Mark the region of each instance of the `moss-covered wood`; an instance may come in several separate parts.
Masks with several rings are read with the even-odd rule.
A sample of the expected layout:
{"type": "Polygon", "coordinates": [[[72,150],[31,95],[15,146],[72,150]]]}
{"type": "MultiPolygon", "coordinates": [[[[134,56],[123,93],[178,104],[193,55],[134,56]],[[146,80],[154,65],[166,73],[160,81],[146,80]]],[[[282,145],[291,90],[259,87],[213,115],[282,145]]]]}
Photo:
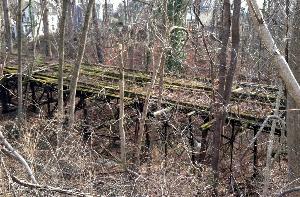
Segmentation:
{"type": "MultiPolygon", "coordinates": [[[[77,93],[79,95],[95,96],[98,95],[111,98],[118,98],[119,88],[116,82],[118,78],[118,72],[113,69],[115,68],[106,68],[88,65],[83,65],[81,72],[81,77],[78,84],[77,93]]],[[[167,76],[165,87],[171,94],[174,91],[180,92],[185,91],[190,94],[191,97],[201,94],[205,94],[210,95],[210,85],[198,81],[174,78],[171,76],[167,76]]],[[[147,74],[140,72],[126,71],[126,88],[125,93],[126,101],[129,102],[135,98],[141,99],[145,98],[145,85],[149,82],[150,78],[147,74]]],[[[237,90],[233,93],[236,101],[237,100],[249,103],[250,105],[255,104],[270,106],[272,100],[276,100],[273,93],[263,92],[259,92],[252,90],[245,93],[243,89],[239,89],[242,91],[237,90]],[[268,101],[268,103],[260,103],[253,100],[264,101],[268,101]]],[[[29,80],[36,83],[40,86],[50,86],[55,89],[57,89],[57,80],[56,76],[57,69],[57,65],[43,66],[45,70],[35,71],[29,80]]],[[[180,110],[188,112],[194,109],[198,113],[208,114],[210,110],[207,104],[199,102],[196,103],[188,100],[183,100],[179,95],[179,98],[164,98],[164,104],[175,106],[180,110]]],[[[259,113],[254,111],[243,111],[241,112],[237,109],[232,109],[228,112],[230,119],[234,119],[250,126],[256,125],[263,122],[264,115],[254,113],[259,113]]],[[[15,75],[17,71],[16,67],[12,66],[4,68],[4,74],[8,77],[4,77],[8,80],[15,80],[15,78],[10,75],[15,75]]],[[[70,79],[69,75],[72,65],[67,65],[65,68],[65,85],[66,93],[68,93],[68,86],[70,79]]],[[[156,99],[155,95],[152,99],[156,99]]]]}
{"type": "MultiPolygon", "coordinates": [[[[256,100],[262,102],[266,102],[271,103],[276,100],[276,96],[274,92],[273,93],[274,88],[267,86],[261,85],[255,85],[251,84],[255,87],[245,93],[245,90],[239,91],[233,91],[233,100],[256,100]],[[269,90],[272,92],[262,91],[256,91],[262,86],[261,90],[262,89],[269,90]]],[[[105,68],[97,66],[87,65],[83,65],[81,71],[81,75],[92,80],[102,81],[108,84],[114,84],[118,80],[119,74],[114,68],[105,68]]],[[[197,91],[211,91],[211,85],[207,83],[203,83],[195,80],[177,79],[172,76],[165,76],[165,88],[168,89],[180,90],[179,89],[192,91],[199,92],[197,91]]],[[[126,83],[141,86],[145,86],[146,83],[150,81],[150,77],[145,73],[139,72],[127,71],[125,74],[126,83]]],[[[48,69],[44,71],[34,72],[33,77],[40,76],[48,76],[53,79],[54,79],[58,69],[57,65],[50,65],[48,69]]],[[[10,66],[4,69],[5,74],[16,74],[17,72],[16,67],[10,66]]],[[[69,75],[72,65],[67,64],[65,68],[66,77],[69,75]]],[[[249,86],[249,84],[243,83],[243,87],[249,86]]],[[[210,94],[209,92],[205,94],[210,94]]]]}

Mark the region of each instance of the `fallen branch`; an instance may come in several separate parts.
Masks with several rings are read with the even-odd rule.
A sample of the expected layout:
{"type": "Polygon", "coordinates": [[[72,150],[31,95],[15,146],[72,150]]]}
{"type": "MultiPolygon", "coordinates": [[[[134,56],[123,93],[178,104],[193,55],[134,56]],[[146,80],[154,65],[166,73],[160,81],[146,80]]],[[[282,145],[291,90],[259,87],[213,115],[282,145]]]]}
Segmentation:
{"type": "Polygon", "coordinates": [[[294,188],[292,188],[284,191],[279,194],[278,197],[283,197],[287,195],[288,194],[295,192],[299,192],[300,190],[300,186],[294,188]]]}
{"type": "Polygon", "coordinates": [[[68,195],[84,197],[90,197],[93,195],[86,193],[78,192],[74,190],[68,190],[60,188],[44,185],[34,184],[23,181],[14,176],[11,176],[12,180],[16,183],[22,186],[32,189],[37,189],[41,191],[57,192],[58,193],[68,195]]]}
{"type": "Polygon", "coordinates": [[[7,152],[11,155],[21,163],[25,168],[30,178],[33,183],[37,183],[37,182],[33,174],[33,172],[29,166],[27,162],[23,157],[23,156],[18,153],[10,144],[5,138],[2,132],[3,127],[1,125],[0,127],[0,144],[4,146],[9,152],[7,152]]]}

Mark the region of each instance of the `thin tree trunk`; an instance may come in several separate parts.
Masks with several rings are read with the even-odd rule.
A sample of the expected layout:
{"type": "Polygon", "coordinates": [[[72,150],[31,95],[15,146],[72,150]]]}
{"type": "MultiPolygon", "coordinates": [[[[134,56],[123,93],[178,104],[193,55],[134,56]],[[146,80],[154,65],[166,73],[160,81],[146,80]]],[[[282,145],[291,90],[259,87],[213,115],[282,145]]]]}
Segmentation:
{"type": "MultiPolygon", "coordinates": [[[[139,129],[137,143],[135,156],[136,160],[136,165],[137,167],[140,166],[140,158],[142,146],[142,143],[145,130],[145,124],[147,116],[150,99],[151,96],[153,91],[159,69],[160,68],[162,63],[162,59],[164,55],[165,51],[163,50],[160,57],[159,62],[156,68],[153,69],[153,75],[151,81],[151,82],[147,88],[147,90],[146,97],[144,102],[143,109],[140,120],[139,121],[139,129]]],[[[153,65],[155,65],[154,55],[153,58],[153,65]]],[[[153,51],[152,54],[154,54],[153,51]]]]}
{"type": "MultiPolygon", "coordinates": [[[[2,20],[3,10],[2,12],[3,9],[3,5],[2,7],[3,3],[4,2],[0,1],[0,27],[2,27],[2,22],[3,18],[2,20]]],[[[2,39],[0,39],[0,49],[2,49],[2,45],[3,45],[2,39]]],[[[2,30],[1,33],[2,35],[2,30]]],[[[1,163],[1,159],[0,161],[1,163]]]]}
{"type": "Polygon", "coordinates": [[[62,12],[60,22],[60,27],[59,50],[59,60],[58,79],[58,112],[59,118],[62,118],[64,113],[63,91],[63,74],[64,58],[64,54],[65,46],[64,48],[65,36],[66,17],[68,6],[69,0],[63,0],[62,5],[62,12]]]}
{"type": "Polygon", "coordinates": [[[104,64],[104,60],[103,51],[101,45],[101,35],[98,21],[96,13],[96,7],[94,4],[93,13],[93,23],[96,35],[95,33],[95,38],[96,44],[95,42],[96,48],[96,50],[98,59],[98,63],[102,64],[103,62],[104,64]]]}
{"type": "MultiPolygon", "coordinates": [[[[42,17],[45,9],[42,7],[41,14],[40,13],[41,18],[40,16],[38,23],[37,24],[37,31],[36,31],[38,36],[38,34],[39,34],[42,22],[43,17],[42,19],[42,17]]],[[[33,39],[33,45],[34,55],[35,53],[38,40],[36,35],[33,39]]]]}
{"type": "MultiPolygon", "coordinates": [[[[163,91],[164,77],[164,73],[166,61],[167,52],[166,52],[162,54],[159,70],[159,85],[158,100],[158,104],[157,105],[159,110],[161,107],[163,96],[162,97],[163,91]]],[[[163,45],[166,45],[166,43],[169,43],[169,26],[168,7],[168,0],[163,0],[163,24],[164,28],[163,33],[164,37],[164,41],[163,45]]]]}
{"type": "Polygon", "coordinates": [[[231,16],[230,11],[230,0],[223,0],[223,23],[221,35],[222,47],[219,56],[219,74],[218,78],[219,82],[218,89],[216,93],[216,105],[215,109],[216,109],[214,129],[213,138],[213,149],[212,166],[214,177],[214,184],[215,192],[217,192],[216,188],[218,187],[219,171],[219,155],[221,143],[221,135],[223,130],[224,118],[224,102],[225,80],[226,75],[227,53],[227,47],[230,34],[230,20],[231,16]]]}
{"type": "MultiPolygon", "coordinates": [[[[270,134],[268,143],[267,154],[266,166],[264,174],[263,192],[262,196],[265,197],[269,196],[269,190],[271,174],[272,158],[273,147],[275,135],[275,131],[278,120],[276,119],[275,118],[272,122],[270,134]]],[[[277,116],[279,116],[279,112],[281,101],[283,94],[283,89],[282,84],[280,84],[278,94],[276,99],[274,115],[277,116]]]]}
{"type": "Polygon", "coordinates": [[[123,0],[124,14],[124,25],[127,25],[128,21],[128,16],[127,5],[128,5],[126,1],[127,0],[123,0]]]}
{"type": "MultiPolygon", "coordinates": [[[[287,97],[287,120],[286,118],[287,124],[287,135],[288,157],[289,181],[294,181],[300,177],[300,148],[299,144],[300,140],[300,110],[299,112],[300,105],[297,101],[299,98],[293,98],[293,96],[288,94],[287,97]]],[[[291,69],[293,72],[297,81],[300,82],[300,47],[299,49],[300,43],[300,0],[297,0],[296,8],[295,6],[294,10],[293,31],[291,39],[289,57],[291,69]]],[[[299,181],[296,181],[294,186],[299,185],[299,181]]],[[[289,89],[288,92],[289,94],[289,89]]]]}
{"type": "Polygon", "coordinates": [[[48,0],[41,0],[43,1],[42,4],[44,8],[43,19],[43,28],[45,43],[45,55],[48,57],[52,57],[51,46],[50,36],[49,27],[48,15],[49,11],[48,6],[48,0]]]}
{"type": "MultiPolygon", "coordinates": [[[[286,36],[285,34],[286,38],[287,38],[289,34],[290,26],[290,4],[291,4],[290,0],[286,0],[286,36]]],[[[285,50],[285,58],[288,63],[289,61],[288,62],[289,53],[289,41],[290,40],[286,39],[285,50]]]]}
{"type": "Polygon", "coordinates": [[[124,119],[125,115],[124,108],[124,92],[125,86],[124,71],[125,67],[124,64],[123,51],[123,47],[121,44],[119,49],[120,51],[120,60],[121,60],[119,72],[120,72],[119,91],[120,100],[119,101],[119,131],[121,143],[121,159],[123,167],[126,169],[126,142],[124,126],[124,119]]]}
{"type": "Polygon", "coordinates": [[[109,21],[108,11],[108,7],[107,0],[105,0],[104,5],[104,12],[103,21],[106,27],[108,25],[109,21]]]}
{"type": "Polygon", "coordinates": [[[86,44],[88,30],[89,28],[90,19],[91,19],[92,8],[95,2],[95,0],[89,0],[85,17],[84,25],[80,39],[79,46],[79,48],[75,64],[75,66],[72,73],[72,77],[70,85],[70,92],[69,121],[69,126],[73,128],[74,122],[75,108],[76,92],[80,68],[84,53],[86,44]]]}
{"type": "Polygon", "coordinates": [[[225,88],[224,95],[225,106],[229,104],[232,91],[232,86],[238,60],[239,51],[240,39],[240,14],[241,4],[241,0],[234,0],[234,8],[232,20],[232,44],[231,57],[230,66],[227,72],[225,88]]]}
{"type": "Polygon", "coordinates": [[[149,24],[147,23],[146,33],[147,35],[145,47],[145,59],[144,57],[145,61],[144,59],[145,63],[145,70],[148,74],[150,68],[151,62],[151,57],[152,53],[151,55],[152,41],[149,39],[151,39],[150,34],[149,24]]]}
{"type": "Polygon", "coordinates": [[[29,7],[28,5],[29,9],[30,23],[32,33],[33,45],[33,57],[35,61],[36,54],[36,50],[35,39],[36,41],[35,34],[35,25],[34,16],[32,14],[32,0],[29,0],[29,7]]]}
{"type": "Polygon", "coordinates": [[[10,19],[9,15],[8,4],[7,0],[3,0],[2,3],[4,15],[5,34],[6,47],[7,47],[9,53],[12,53],[12,39],[11,28],[10,19]]]}
{"type": "Polygon", "coordinates": [[[18,124],[19,128],[21,128],[23,117],[23,92],[22,81],[23,83],[22,76],[23,73],[22,68],[22,0],[18,0],[18,9],[17,22],[17,30],[18,36],[17,34],[18,40],[18,114],[17,112],[18,120],[18,124]]]}

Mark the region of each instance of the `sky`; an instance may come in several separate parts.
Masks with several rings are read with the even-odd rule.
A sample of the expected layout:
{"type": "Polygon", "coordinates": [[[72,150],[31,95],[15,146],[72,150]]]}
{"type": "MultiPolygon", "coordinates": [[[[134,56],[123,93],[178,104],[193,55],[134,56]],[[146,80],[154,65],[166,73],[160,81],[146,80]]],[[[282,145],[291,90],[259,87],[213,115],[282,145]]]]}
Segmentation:
{"type": "Polygon", "coordinates": [[[114,7],[115,10],[119,4],[122,3],[123,0],[112,0],[108,0],[108,3],[110,1],[110,3],[113,3],[114,7]]]}

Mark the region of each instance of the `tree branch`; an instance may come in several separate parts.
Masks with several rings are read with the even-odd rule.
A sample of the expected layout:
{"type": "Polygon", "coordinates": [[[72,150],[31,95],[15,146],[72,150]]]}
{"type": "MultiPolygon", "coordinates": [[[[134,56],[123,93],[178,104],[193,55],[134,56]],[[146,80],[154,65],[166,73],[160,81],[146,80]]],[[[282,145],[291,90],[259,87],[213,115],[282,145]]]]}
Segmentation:
{"type": "Polygon", "coordinates": [[[33,172],[29,166],[27,162],[23,157],[23,156],[18,153],[5,138],[2,132],[3,128],[4,127],[0,126],[0,144],[2,145],[7,149],[8,149],[10,155],[11,155],[21,163],[25,168],[30,178],[33,183],[37,183],[37,182],[33,174],[33,172]]]}
{"type": "Polygon", "coordinates": [[[294,188],[292,188],[284,191],[279,194],[278,197],[283,197],[287,195],[288,194],[295,192],[299,192],[300,190],[300,186],[294,188]]]}
{"type": "Polygon", "coordinates": [[[11,176],[12,180],[16,183],[17,183],[22,186],[32,189],[37,189],[43,191],[56,192],[62,194],[75,196],[86,197],[90,197],[93,195],[86,193],[78,192],[74,190],[68,190],[60,188],[50,186],[46,185],[42,185],[29,183],[21,180],[14,176],[11,176]]]}

